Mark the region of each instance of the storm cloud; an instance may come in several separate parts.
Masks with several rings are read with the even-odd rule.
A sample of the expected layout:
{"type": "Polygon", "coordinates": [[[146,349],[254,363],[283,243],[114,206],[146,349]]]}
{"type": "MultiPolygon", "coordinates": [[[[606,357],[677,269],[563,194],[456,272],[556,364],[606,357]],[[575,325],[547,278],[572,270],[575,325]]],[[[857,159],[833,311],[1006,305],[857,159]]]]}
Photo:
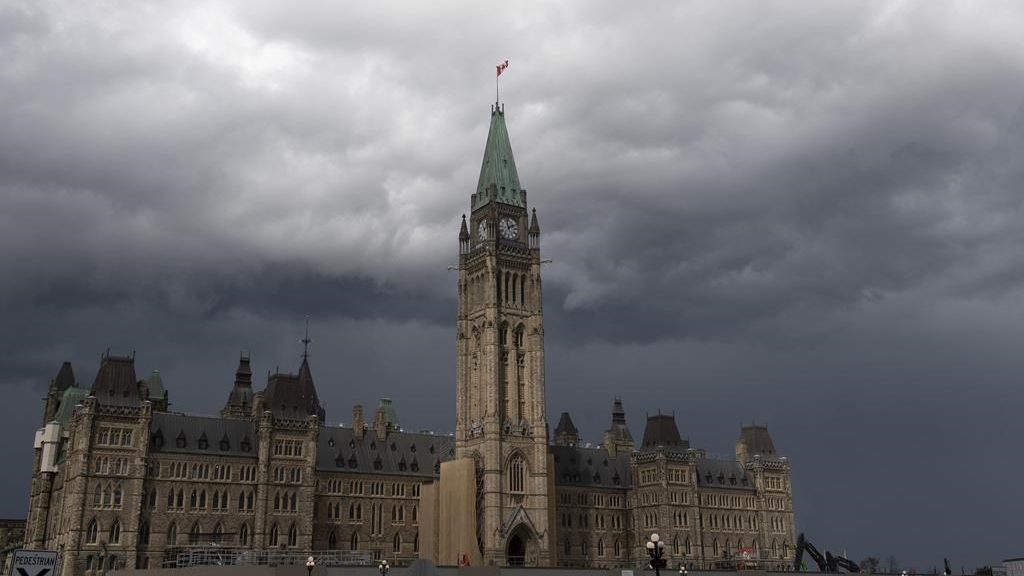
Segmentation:
{"type": "Polygon", "coordinates": [[[893,556],[908,570],[941,567],[942,556],[968,569],[1018,555],[1022,465],[1015,456],[1022,435],[1024,303],[1024,9],[1012,2],[651,2],[635,8],[616,2],[435,3],[221,2],[13,2],[0,4],[0,379],[9,481],[0,492],[0,515],[25,514],[37,401],[63,360],[71,360],[83,386],[91,383],[101,351],[136,352],[139,373],[160,368],[176,410],[214,414],[226,398],[240,349],[252,352],[255,371],[296,369],[305,316],[312,322],[313,371],[331,422],[348,421],[352,404],[393,397],[405,428],[448,431],[453,427],[455,276],[458,226],[479,172],[497,61],[511,60],[500,86],[519,173],[541,221],[544,258],[549,421],[569,409],[586,440],[597,442],[609,421],[613,395],[623,397],[634,437],[642,433],[644,413],[673,412],[692,444],[729,455],[741,422],[768,423],[777,447],[792,460],[797,526],[818,546],[859,558],[893,556]]]}

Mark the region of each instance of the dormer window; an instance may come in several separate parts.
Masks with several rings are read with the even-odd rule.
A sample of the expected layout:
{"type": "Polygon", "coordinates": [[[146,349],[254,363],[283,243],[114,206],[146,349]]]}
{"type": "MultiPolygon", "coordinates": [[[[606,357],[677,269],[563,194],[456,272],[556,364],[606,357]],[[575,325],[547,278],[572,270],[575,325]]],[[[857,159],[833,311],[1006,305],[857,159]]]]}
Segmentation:
{"type": "Polygon", "coordinates": [[[348,463],[349,467],[355,469],[358,465],[358,464],[357,460],[354,455],[349,458],[348,463]]]}
{"type": "Polygon", "coordinates": [[[378,455],[374,461],[373,465],[375,470],[381,470],[383,466],[382,461],[379,455],[378,455]]]}
{"type": "Polygon", "coordinates": [[[220,440],[219,446],[221,451],[226,451],[230,450],[230,443],[226,436],[220,440]]]}
{"type": "Polygon", "coordinates": [[[251,451],[251,445],[250,441],[248,437],[244,437],[240,445],[240,447],[242,451],[247,453],[251,451]]]}
{"type": "Polygon", "coordinates": [[[176,444],[177,448],[185,448],[187,445],[187,441],[186,437],[182,431],[176,438],[176,444]]]}

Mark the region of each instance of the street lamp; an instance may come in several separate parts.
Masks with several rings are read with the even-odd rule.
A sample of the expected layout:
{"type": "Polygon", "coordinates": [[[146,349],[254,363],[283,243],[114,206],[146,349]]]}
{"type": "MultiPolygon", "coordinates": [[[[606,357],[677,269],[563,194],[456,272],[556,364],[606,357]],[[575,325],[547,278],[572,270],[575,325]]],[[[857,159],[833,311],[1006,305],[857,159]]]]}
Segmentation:
{"type": "Polygon", "coordinates": [[[306,566],[308,575],[311,576],[313,570],[316,564],[315,560],[313,556],[309,556],[306,562],[306,566]]]}
{"type": "Polygon", "coordinates": [[[664,552],[664,542],[661,541],[657,533],[653,533],[650,537],[650,539],[646,544],[647,551],[651,559],[650,565],[655,569],[656,576],[660,576],[660,569],[666,562],[662,559],[664,552]]]}
{"type": "Polygon", "coordinates": [[[378,570],[381,576],[386,576],[390,568],[386,558],[379,563],[378,570]]]}
{"type": "Polygon", "coordinates": [[[684,564],[680,564],[679,570],[679,574],[682,576],[688,576],[688,571],[684,564]]]}

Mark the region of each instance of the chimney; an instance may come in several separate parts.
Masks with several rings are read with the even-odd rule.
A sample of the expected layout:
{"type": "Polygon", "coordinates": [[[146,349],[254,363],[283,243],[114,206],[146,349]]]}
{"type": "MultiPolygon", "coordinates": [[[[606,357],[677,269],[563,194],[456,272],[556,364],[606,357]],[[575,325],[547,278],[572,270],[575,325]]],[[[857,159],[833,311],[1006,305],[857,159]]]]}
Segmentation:
{"type": "Polygon", "coordinates": [[[353,406],[353,427],[355,440],[360,441],[362,440],[366,427],[363,415],[363,406],[359,404],[353,406]]]}

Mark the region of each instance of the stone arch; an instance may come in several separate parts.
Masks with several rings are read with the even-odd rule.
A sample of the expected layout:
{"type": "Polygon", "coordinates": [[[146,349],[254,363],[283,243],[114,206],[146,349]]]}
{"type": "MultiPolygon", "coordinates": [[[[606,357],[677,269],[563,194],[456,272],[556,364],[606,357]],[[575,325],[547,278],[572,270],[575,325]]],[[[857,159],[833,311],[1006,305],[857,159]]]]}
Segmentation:
{"type": "Polygon", "coordinates": [[[528,471],[529,467],[528,462],[523,454],[520,450],[516,449],[510,453],[505,462],[506,478],[506,487],[509,493],[525,493],[526,489],[525,482],[528,475],[528,471]]]}
{"type": "Polygon", "coordinates": [[[506,561],[506,565],[511,566],[532,566],[537,564],[538,560],[538,548],[536,535],[533,532],[526,524],[519,524],[517,527],[510,531],[505,543],[506,561]]]}

